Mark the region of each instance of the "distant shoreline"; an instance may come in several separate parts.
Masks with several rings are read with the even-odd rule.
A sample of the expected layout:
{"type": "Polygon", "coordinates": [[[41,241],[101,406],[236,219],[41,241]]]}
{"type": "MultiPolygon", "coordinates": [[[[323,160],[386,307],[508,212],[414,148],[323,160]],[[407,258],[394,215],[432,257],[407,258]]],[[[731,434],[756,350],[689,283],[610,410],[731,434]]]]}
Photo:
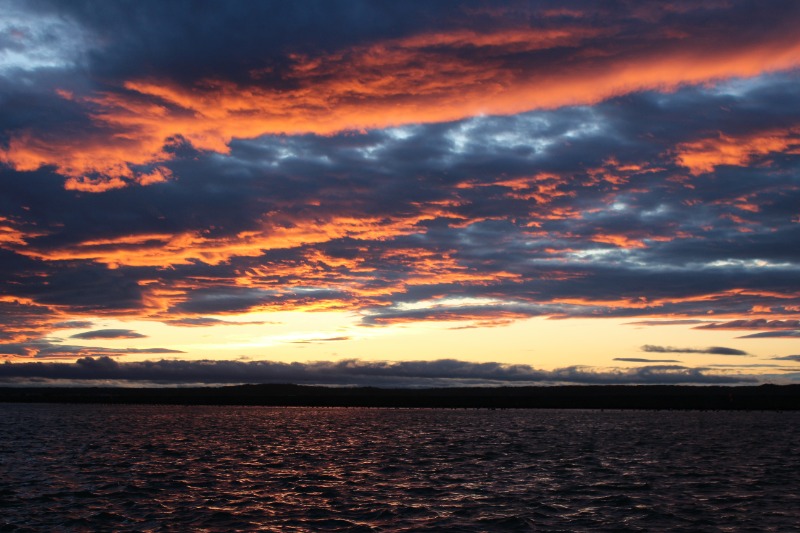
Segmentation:
{"type": "Polygon", "coordinates": [[[397,389],[365,387],[343,388],[281,384],[262,384],[213,387],[161,388],[84,387],[0,387],[0,403],[148,404],[183,405],[237,405],[301,407],[381,407],[414,408],[478,408],[501,409],[524,408],[684,410],[800,410],[800,385],[719,386],[649,385],[613,385],[397,389]]]}

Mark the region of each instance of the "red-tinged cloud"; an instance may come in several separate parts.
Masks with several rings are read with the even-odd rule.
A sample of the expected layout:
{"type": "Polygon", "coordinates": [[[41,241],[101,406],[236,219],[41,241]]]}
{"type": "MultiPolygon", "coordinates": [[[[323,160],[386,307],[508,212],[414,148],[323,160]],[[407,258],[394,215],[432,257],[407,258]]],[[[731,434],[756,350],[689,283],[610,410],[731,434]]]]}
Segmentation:
{"type": "MultiPolygon", "coordinates": [[[[800,127],[794,127],[789,129],[758,132],[742,136],[732,136],[721,133],[711,138],[685,143],[678,145],[675,157],[677,162],[688,169],[694,175],[713,171],[717,167],[722,165],[747,166],[759,158],[773,154],[800,154],[800,127]]],[[[748,204],[743,202],[738,205],[748,211],[748,204]]],[[[752,206],[749,210],[756,208],[752,206]]]]}
{"type": "Polygon", "coordinates": [[[256,229],[216,238],[207,232],[187,232],[175,234],[151,234],[127,235],[106,239],[92,239],[77,243],[71,247],[54,250],[38,250],[34,245],[16,248],[19,254],[42,260],[57,261],[87,260],[107,265],[112,268],[123,266],[156,266],[189,264],[199,262],[214,265],[228,261],[231,257],[258,257],[266,250],[292,248],[303,245],[327,242],[334,239],[349,238],[380,240],[406,235],[416,231],[415,226],[421,221],[432,219],[436,214],[414,213],[403,219],[380,217],[329,216],[323,213],[312,219],[281,216],[265,216],[256,229]]]}
{"type": "Polygon", "coordinates": [[[0,330],[0,342],[20,342],[39,337],[60,322],[60,317],[48,306],[40,305],[29,299],[6,296],[0,296],[0,314],[3,318],[3,326],[0,330]]]}
{"type": "MultiPolygon", "coordinates": [[[[672,91],[686,84],[707,84],[734,77],[751,77],[800,66],[800,38],[791,22],[777,20],[771,32],[741,34],[737,28],[682,26],[680,19],[653,33],[641,20],[614,18],[601,25],[513,26],[508,23],[480,30],[451,28],[362,43],[324,52],[287,52],[280,67],[249,68],[245,77],[210,76],[194,81],[172,79],[167,72],[140,77],[81,96],[62,90],[59,94],[84,110],[93,127],[87,132],[26,129],[13,133],[0,158],[17,171],[30,171],[50,165],[65,177],[68,190],[103,192],[135,183],[146,185],[172,178],[164,163],[174,158],[170,143],[179,135],[197,150],[228,154],[232,139],[251,139],[270,134],[333,134],[340,131],[451,121],[482,114],[507,115],[526,111],[596,103],[612,97],[644,90],[672,91]]],[[[683,146],[678,159],[694,173],[707,171],[718,164],[741,164],[754,155],[778,149],[783,141],[772,137],[750,142],[749,148],[738,149],[725,137],[717,145],[701,144],[683,146]]]]}

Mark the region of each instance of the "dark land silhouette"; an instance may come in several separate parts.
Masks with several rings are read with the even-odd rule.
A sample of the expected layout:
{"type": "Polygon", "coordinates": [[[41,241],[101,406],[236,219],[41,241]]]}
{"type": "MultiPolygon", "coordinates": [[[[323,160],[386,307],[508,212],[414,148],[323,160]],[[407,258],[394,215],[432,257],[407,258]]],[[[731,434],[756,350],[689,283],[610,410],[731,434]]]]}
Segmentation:
{"type": "Polygon", "coordinates": [[[400,389],[365,387],[331,387],[282,384],[260,384],[216,387],[158,388],[80,387],[0,387],[0,402],[111,404],[239,405],[333,407],[457,408],[488,408],[492,409],[525,408],[636,409],[764,410],[800,410],[800,385],[721,386],[629,385],[506,387],[487,387],[400,389]]]}

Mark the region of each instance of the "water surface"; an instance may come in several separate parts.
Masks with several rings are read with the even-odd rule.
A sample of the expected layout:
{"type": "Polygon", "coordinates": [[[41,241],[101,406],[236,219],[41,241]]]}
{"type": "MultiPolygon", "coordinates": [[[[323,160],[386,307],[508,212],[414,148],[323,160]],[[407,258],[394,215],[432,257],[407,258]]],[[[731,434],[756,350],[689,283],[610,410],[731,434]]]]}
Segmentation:
{"type": "Polygon", "coordinates": [[[0,404],[0,531],[531,531],[800,531],[800,413],[752,412],[666,412],[567,410],[431,410],[22,404],[0,404]]]}

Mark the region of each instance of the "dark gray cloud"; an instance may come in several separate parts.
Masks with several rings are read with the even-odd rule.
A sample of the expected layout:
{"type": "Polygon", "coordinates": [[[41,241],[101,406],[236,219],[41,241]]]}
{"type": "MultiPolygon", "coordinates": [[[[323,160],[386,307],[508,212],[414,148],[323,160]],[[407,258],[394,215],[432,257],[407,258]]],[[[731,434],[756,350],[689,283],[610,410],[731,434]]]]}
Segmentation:
{"type": "Polygon", "coordinates": [[[645,345],[641,347],[642,351],[654,353],[677,353],[700,354],[728,355],[733,356],[745,356],[749,355],[746,351],[725,347],[714,346],[706,348],[681,348],[665,346],[649,345],[645,345]]]}
{"type": "Polygon", "coordinates": [[[779,319],[774,320],[762,319],[743,319],[723,322],[716,322],[700,326],[696,329],[720,329],[737,330],[760,329],[800,329],[800,320],[794,319],[781,320],[779,319]]]}
{"type": "Polygon", "coordinates": [[[742,339],[746,338],[748,339],[761,338],[784,338],[793,339],[800,338],[800,330],[795,330],[793,331],[771,331],[756,333],[751,334],[737,337],[742,339]]]}
{"type": "Polygon", "coordinates": [[[758,368],[780,368],[785,370],[789,370],[796,371],[796,368],[787,368],[780,365],[767,363],[753,363],[751,364],[710,364],[706,366],[709,368],[733,368],[737,369],[758,368]]]}
{"type": "Polygon", "coordinates": [[[800,355],[786,355],[788,356],[784,356],[774,357],[771,359],[775,360],[785,360],[789,361],[800,362],[800,355]]]}
{"type": "MultiPolygon", "coordinates": [[[[765,34],[790,34],[799,15],[796,4],[781,0],[771,2],[770,9],[756,9],[751,2],[686,4],[674,10],[668,4],[648,3],[633,7],[624,1],[600,5],[579,0],[557,2],[557,8],[583,15],[576,16],[548,14],[554,3],[518,2],[496,7],[479,0],[434,2],[371,2],[360,0],[313,1],[298,5],[277,1],[258,2],[232,1],[222,4],[205,0],[99,2],[95,0],[77,0],[69,2],[12,2],[18,9],[31,11],[43,19],[55,17],[73,26],[71,35],[81,30],[93,41],[86,58],[90,72],[102,80],[164,76],[185,83],[218,76],[235,81],[250,81],[248,73],[259,68],[265,82],[287,88],[293,87],[288,73],[289,55],[341,50],[364,43],[453,29],[478,32],[505,27],[532,27],[544,32],[550,29],[599,27],[618,31],[599,32],[583,46],[607,52],[592,60],[601,61],[613,53],[634,59],[662,49],[693,50],[705,44],[705,54],[713,54],[728,47],[756,46],[765,34]],[[732,37],[731,28],[748,28],[732,37]],[[674,38],[679,30],[683,39],[674,38]],[[636,46],[620,47],[633,42],[636,46]]],[[[578,50],[565,46],[553,49],[499,54],[497,50],[478,48],[480,60],[492,59],[519,69],[565,64],[582,64],[578,50]]],[[[466,45],[451,47],[430,45],[430,53],[440,53],[442,60],[471,51],[466,45]]]]}
{"type": "Polygon", "coordinates": [[[316,338],[296,341],[292,341],[292,343],[299,344],[311,344],[323,342],[328,342],[343,341],[351,339],[347,336],[334,336],[336,337],[316,338]]]}
{"type": "Polygon", "coordinates": [[[274,299],[275,293],[271,291],[238,287],[222,287],[218,288],[197,289],[190,292],[187,299],[173,307],[170,311],[177,312],[202,313],[210,313],[243,312],[259,305],[265,305],[274,299]]]}
{"type": "Polygon", "coordinates": [[[90,321],[72,320],[74,321],[66,321],[54,323],[52,326],[54,328],[88,328],[93,326],[93,323],[90,321]]]}
{"type": "Polygon", "coordinates": [[[70,338],[81,339],[121,339],[144,338],[148,336],[129,329],[99,329],[101,330],[96,330],[79,333],[71,335],[70,338]]]}
{"type": "Polygon", "coordinates": [[[90,0],[71,2],[37,2],[36,7],[76,21],[104,45],[93,49],[89,59],[92,70],[99,76],[117,78],[168,75],[173,79],[188,82],[219,75],[237,81],[249,80],[248,72],[254,69],[273,70],[267,81],[281,84],[281,74],[287,66],[287,51],[304,52],[334,49],[368,40],[397,36],[446,23],[453,24],[464,18],[450,1],[436,7],[413,3],[376,3],[357,0],[313,1],[303,5],[270,1],[253,4],[236,0],[222,4],[205,0],[198,1],[180,0],[166,4],[153,1],[123,1],[110,4],[90,0]]]}
{"type": "Polygon", "coordinates": [[[185,318],[163,321],[169,325],[183,327],[204,327],[220,325],[254,325],[273,324],[276,322],[258,321],[230,321],[208,317],[191,317],[189,318],[185,318]]]}
{"type": "Polygon", "coordinates": [[[0,343],[0,355],[15,357],[32,357],[42,359],[53,359],[64,358],[71,359],[84,356],[121,356],[133,354],[179,354],[184,352],[177,350],[165,348],[120,348],[92,347],[77,345],[63,344],[60,339],[42,338],[37,338],[30,340],[16,342],[0,343]]]}
{"type": "Polygon", "coordinates": [[[632,369],[600,371],[585,367],[570,367],[549,371],[539,370],[527,365],[510,365],[498,363],[476,363],[454,360],[387,362],[354,360],[326,361],[304,363],[286,363],[267,361],[194,361],[168,360],[137,362],[120,362],[108,357],[84,357],[73,363],[37,362],[0,364],[0,380],[15,382],[33,379],[60,380],[122,380],[130,382],[191,383],[221,384],[226,383],[287,383],[336,385],[415,386],[447,386],[505,384],[547,384],[570,383],[592,384],[607,383],[633,384],[662,383],[694,383],[698,384],[751,383],[757,381],[754,376],[717,374],[681,366],[649,366],[632,369]]]}
{"type": "Polygon", "coordinates": [[[628,325],[651,326],[661,326],[684,325],[690,325],[701,324],[707,321],[702,320],[694,319],[676,319],[674,320],[645,320],[641,321],[629,322],[628,325]]]}
{"type": "Polygon", "coordinates": [[[630,362],[649,363],[682,363],[679,360],[663,359],[635,358],[633,357],[622,357],[618,358],[613,358],[614,361],[630,362]]]}
{"type": "Polygon", "coordinates": [[[38,337],[49,329],[49,323],[58,321],[57,315],[47,307],[19,301],[0,301],[0,337],[0,341],[13,341],[21,338],[38,337]]]}

